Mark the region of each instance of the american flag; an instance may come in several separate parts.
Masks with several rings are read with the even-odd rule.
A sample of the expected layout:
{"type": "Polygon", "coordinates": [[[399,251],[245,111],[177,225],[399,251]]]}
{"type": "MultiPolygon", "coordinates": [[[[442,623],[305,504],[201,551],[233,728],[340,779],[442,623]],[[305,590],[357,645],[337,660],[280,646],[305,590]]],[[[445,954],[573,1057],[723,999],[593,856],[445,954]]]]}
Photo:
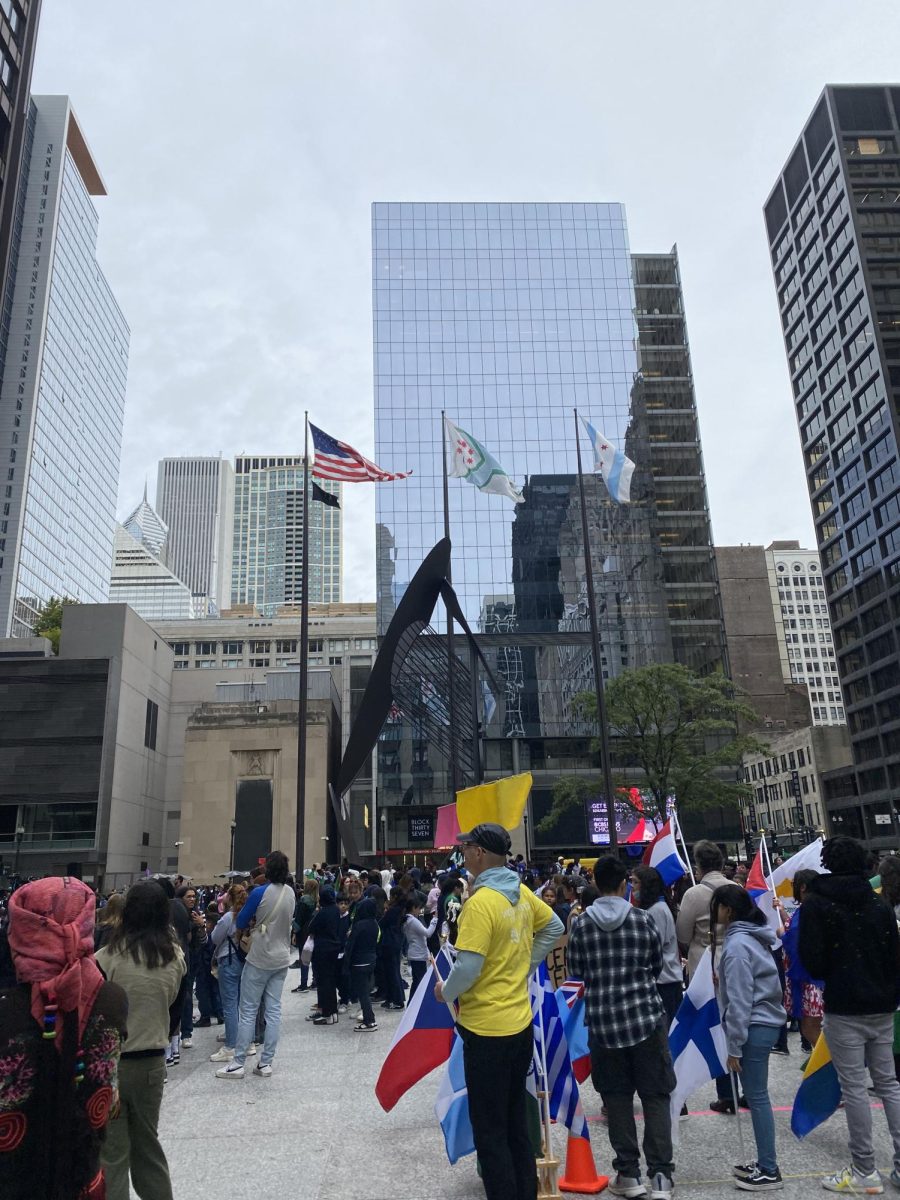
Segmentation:
{"type": "Polygon", "coordinates": [[[368,460],[352,447],[335,439],[311,423],[309,427],[312,434],[315,454],[314,462],[311,469],[313,476],[324,479],[352,482],[387,482],[405,478],[413,472],[393,473],[385,470],[368,460]]]}

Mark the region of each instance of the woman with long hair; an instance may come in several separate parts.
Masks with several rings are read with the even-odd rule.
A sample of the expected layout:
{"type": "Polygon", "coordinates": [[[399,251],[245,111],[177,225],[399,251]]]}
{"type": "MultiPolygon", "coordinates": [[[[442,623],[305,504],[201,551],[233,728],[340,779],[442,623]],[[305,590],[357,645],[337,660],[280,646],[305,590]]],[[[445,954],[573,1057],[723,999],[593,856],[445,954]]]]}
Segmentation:
{"type": "Polygon", "coordinates": [[[657,988],[666,1013],[667,1027],[671,1025],[683,998],[683,969],[681,955],[678,947],[673,909],[668,899],[662,877],[656,869],[650,866],[638,865],[632,873],[633,899],[637,906],[647,912],[656,929],[662,945],[663,969],[657,979],[657,988]]]}
{"type": "Polygon", "coordinates": [[[124,896],[119,893],[113,893],[109,897],[105,906],[97,913],[94,932],[94,952],[106,944],[114,929],[121,920],[122,913],[124,906],[124,896]]]}
{"type": "Polygon", "coordinates": [[[776,938],[764,915],[746,891],[733,882],[716,888],[710,900],[709,923],[714,964],[717,926],[724,926],[725,934],[714,977],[727,1050],[727,1070],[739,1074],[750,1110],[758,1160],[734,1166],[735,1185],[740,1190],[763,1191],[782,1189],[783,1183],[776,1156],[774,1119],[768,1093],[768,1062],[786,1017],[782,1001],[782,988],[772,952],[776,938]]]}
{"type": "Polygon", "coordinates": [[[186,962],[170,922],[170,907],[165,891],[153,880],[134,884],[126,895],[121,924],[114,931],[107,945],[97,953],[97,961],[107,978],[123,987],[128,999],[127,1037],[120,1060],[119,1075],[120,1104],[101,1154],[106,1174],[107,1200],[129,1200],[129,1174],[138,1196],[151,1196],[156,1200],[173,1200],[167,1161],[157,1134],[161,1101],[166,1077],[165,1054],[169,1040],[179,1025],[185,992],[186,962]]]}
{"type": "Polygon", "coordinates": [[[240,982],[244,964],[237,947],[238,934],[234,923],[247,898],[246,888],[241,884],[232,884],[226,895],[226,909],[212,931],[211,936],[218,970],[219,990],[225,1022],[225,1038],[223,1046],[210,1055],[210,1062],[228,1062],[234,1058],[238,1026],[240,982]]]}
{"type": "Polygon", "coordinates": [[[120,987],[105,982],[93,956],[95,898],[91,889],[73,877],[53,877],[25,884],[9,896],[9,930],[0,935],[0,975],[11,965],[17,981],[0,993],[0,1195],[5,1200],[97,1200],[104,1194],[100,1152],[104,1129],[115,1100],[117,1064],[126,1024],[126,999],[120,987]]]}

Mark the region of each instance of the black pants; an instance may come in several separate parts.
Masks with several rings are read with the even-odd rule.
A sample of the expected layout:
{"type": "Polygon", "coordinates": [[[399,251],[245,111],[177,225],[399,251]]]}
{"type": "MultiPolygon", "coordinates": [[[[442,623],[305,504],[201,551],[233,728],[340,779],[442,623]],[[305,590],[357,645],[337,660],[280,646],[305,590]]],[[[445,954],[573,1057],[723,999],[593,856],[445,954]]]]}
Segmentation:
{"type": "Polygon", "coordinates": [[[359,966],[355,965],[351,968],[351,986],[355,991],[359,1001],[364,1023],[369,1024],[375,1023],[371,994],[374,963],[359,966]]]}
{"type": "Polygon", "coordinates": [[[639,1174],[640,1160],[634,1112],[634,1094],[640,1097],[644,1118],[643,1148],[649,1178],[660,1172],[671,1179],[674,1171],[671,1129],[670,1095],[675,1086],[675,1078],[665,1029],[662,1022],[647,1039],[631,1047],[610,1049],[598,1044],[593,1036],[589,1037],[593,1085],[601,1095],[608,1113],[608,1133],[614,1152],[613,1167],[624,1176],[635,1177],[639,1174]]]}
{"type": "Polygon", "coordinates": [[[470,1119],[487,1200],[537,1200],[537,1180],[534,1155],[528,1128],[526,1079],[531,1066],[534,1040],[533,1029],[530,1023],[525,1030],[512,1036],[490,1037],[477,1034],[458,1026],[464,1045],[464,1071],[468,1094],[470,1119]]]}
{"type": "Polygon", "coordinates": [[[684,988],[682,982],[676,981],[667,983],[657,983],[657,990],[664,1007],[666,1015],[666,1028],[670,1028],[684,997],[684,988]]]}
{"type": "Polygon", "coordinates": [[[411,973],[411,984],[407,1001],[407,1006],[411,1003],[417,988],[423,979],[428,967],[428,963],[423,960],[415,960],[411,959],[409,962],[411,973]]]}
{"type": "Polygon", "coordinates": [[[317,992],[317,1001],[321,1015],[328,1016],[336,1013],[338,1005],[337,994],[337,986],[339,959],[337,950],[332,952],[322,951],[314,951],[313,958],[313,968],[315,973],[317,992]]]}

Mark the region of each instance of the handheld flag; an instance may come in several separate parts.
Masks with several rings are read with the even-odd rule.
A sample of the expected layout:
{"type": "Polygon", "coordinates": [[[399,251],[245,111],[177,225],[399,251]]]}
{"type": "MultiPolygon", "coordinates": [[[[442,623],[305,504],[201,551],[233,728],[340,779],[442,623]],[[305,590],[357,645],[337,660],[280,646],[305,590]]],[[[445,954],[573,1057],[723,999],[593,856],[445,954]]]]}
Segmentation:
{"type": "Polygon", "coordinates": [[[678,1116],[686,1098],[702,1084],[726,1072],[727,1048],[713,981],[711,952],[708,947],[700,960],[669,1031],[669,1043],[677,1084],[671,1095],[672,1128],[678,1129],[678,1116]]]}
{"type": "Polygon", "coordinates": [[[803,1138],[835,1112],[841,1101],[841,1088],[824,1034],[820,1034],[806,1067],[793,1106],[791,1116],[791,1130],[799,1138],[803,1138]]]}
{"type": "Polygon", "coordinates": [[[688,869],[678,850],[674,833],[673,823],[670,818],[662,827],[644,851],[643,863],[656,869],[662,877],[664,885],[668,887],[687,874],[688,869]]]}
{"type": "Polygon", "coordinates": [[[314,460],[311,469],[312,474],[318,478],[352,482],[388,482],[408,477],[412,472],[389,472],[368,460],[352,447],[334,438],[310,423],[309,428],[313,438],[314,460]]]}
{"type": "Polygon", "coordinates": [[[600,474],[604,481],[611,499],[617,503],[621,504],[630,502],[630,487],[635,465],[630,459],[592,426],[589,422],[585,422],[592,444],[595,462],[594,471],[600,474]]]}
{"type": "Polygon", "coordinates": [[[566,979],[557,989],[556,994],[575,1078],[580,1085],[590,1076],[591,1068],[588,1034],[585,1017],[584,982],[576,979],[566,979]]]}
{"type": "Polygon", "coordinates": [[[384,1111],[390,1111],[409,1088],[447,1060],[450,1054],[455,1031],[453,1016],[447,1004],[437,1000],[434,995],[435,971],[445,980],[452,966],[443,949],[429,968],[418,987],[397,1028],[375,1085],[376,1096],[384,1111]]]}
{"type": "Polygon", "coordinates": [[[823,845],[823,840],[820,836],[811,843],[794,854],[783,863],[772,870],[769,879],[772,889],[756,898],[757,906],[765,913],[772,928],[777,932],[780,922],[772,901],[776,895],[783,900],[791,898],[793,893],[793,879],[799,869],[811,869],[825,874],[821,861],[821,852],[823,845]]]}
{"type": "Polygon", "coordinates": [[[759,897],[770,890],[769,882],[765,874],[763,852],[764,837],[762,838],[755,858],[751,866],[745,886],[746,890],[754,900],[758,901],[759,897]]]}
{"type": "Polygon", "coordinates": [[[473,437],[456,426],[445,417],[445,435],[449,465],[448,473],[451,478],[464,478],[483,492],[504,496],[517,503],[524,503],[524,497],[497,460],[473,437]]]}
{"type": "Polygon", "coordinates": [[[537,1062],[541,1061],[541,1029],[543,1029],[544,1046],[547,1069],[546,1089],[548,1093],[551,1118],[567,1126],[571,1136],[589,1139],[587,1122],[581,1105],[577,1082],[574,1075],[560,1007],[545,964],[541,963],[529,981],[537,1062]]]}
{"type": "Polygon", "coordinates": [[[340,502],[338,496],[328,491],[323,488],[313,480],[312,483],[312,493],[311,498],[327,506],[340,509],[340,502]]]}
{"type": "Polygon", "coordinates": [[[475,1152],[474,1138],[469,1111],[463,1059],[463,1044],[459,1035],[455,1035],[444,1075],[435,1100],[434,1110],[442,1129],[447,1155],[451,1164],[455,1164],[461,1157],[475,1152]]]}
{"type": "Polygon", "coordinates": [[[516,829],[521,822],[528,796],[532,786],[532,776],[530,771],[461,790],[457,794],[457,814],[461,829],[467,830],[482,822],[498,823],[508,830],[516,829]]]}

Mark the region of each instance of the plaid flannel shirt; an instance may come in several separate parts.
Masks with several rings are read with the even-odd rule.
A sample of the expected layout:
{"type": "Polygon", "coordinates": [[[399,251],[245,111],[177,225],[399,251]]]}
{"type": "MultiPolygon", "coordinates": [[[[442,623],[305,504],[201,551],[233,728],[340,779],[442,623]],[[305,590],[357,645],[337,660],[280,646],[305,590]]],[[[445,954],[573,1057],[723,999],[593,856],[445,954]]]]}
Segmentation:
{"type": "Polygon", "coordinates": [[[634,1046],[648,1038],[664,1016],[664,1009],[655,984],[663,966],[661,941],[653,923],[645,911],[633,907],[619,928],[604,931],[586,914],[578,919],[570,936],[567,951],[567,973],[584,981],[585,993],[586,1022],[592,1038],[602,1047],[612,1049],[634,1046]]]}

